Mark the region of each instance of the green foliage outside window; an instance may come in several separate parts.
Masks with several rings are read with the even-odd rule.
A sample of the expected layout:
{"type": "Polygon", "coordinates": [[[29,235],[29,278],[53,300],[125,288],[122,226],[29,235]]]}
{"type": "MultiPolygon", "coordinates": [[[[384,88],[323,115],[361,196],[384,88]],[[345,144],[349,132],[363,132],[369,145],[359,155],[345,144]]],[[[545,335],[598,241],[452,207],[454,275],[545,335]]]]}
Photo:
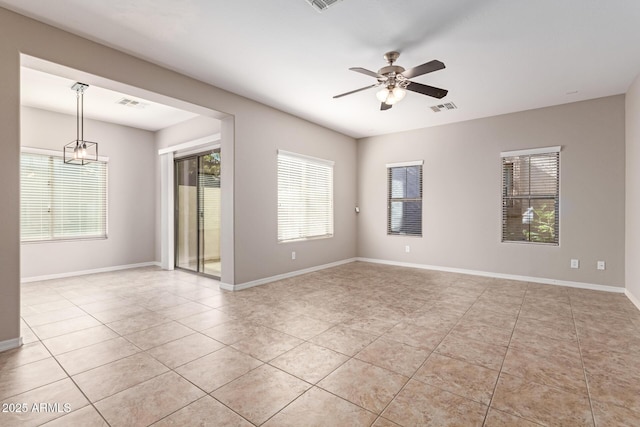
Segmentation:
{"type": "Polygon", "coordinates": [[[533,217],[528,229],[523,229],[524,238],[528,241],[546,243],[555,240],[555,210],[553,206],[549,207],[545,204],[538,209],[533,208],[533,217]]]}

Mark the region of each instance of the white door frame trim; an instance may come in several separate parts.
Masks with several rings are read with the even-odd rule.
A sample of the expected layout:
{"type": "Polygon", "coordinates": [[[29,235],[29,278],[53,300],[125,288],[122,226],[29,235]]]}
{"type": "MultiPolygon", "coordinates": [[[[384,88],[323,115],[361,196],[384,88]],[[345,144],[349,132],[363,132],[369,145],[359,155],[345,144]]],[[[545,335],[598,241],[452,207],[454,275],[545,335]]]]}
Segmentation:
{"type": "Polygon", "coordinates": [[[174,179],[174,159],[182,152],[202,151],[220,147],[221,133],[216,133],[193,140],[174,145],[158,150],[158,155],[160,156],[161,204],[161,267],[166,270],[175,270],[175,229],[174,206],[175,201],[174,188],[175,184],[174,179]]]}

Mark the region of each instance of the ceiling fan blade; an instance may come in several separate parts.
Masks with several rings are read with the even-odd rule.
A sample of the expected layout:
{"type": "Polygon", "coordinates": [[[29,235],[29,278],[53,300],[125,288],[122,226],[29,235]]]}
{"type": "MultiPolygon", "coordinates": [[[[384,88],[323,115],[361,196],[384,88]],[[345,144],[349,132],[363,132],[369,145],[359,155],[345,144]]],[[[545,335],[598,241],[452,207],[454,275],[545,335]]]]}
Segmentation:
{"type": "Polygon", "coordinates": [[[426,63],[415,67],[400,73],[408,79],[415,77],[445,68],[445,64],[440,61],[436,60],[431,61],[426,63]]]}
{"type": "Polygon", "coordinates": [[[375,72],[359,67],[352,67],[354,68],[349,68],[349,70],[361,73],[375,78],[383,77],[385,77],[375,72]]]}
{"type": "Polygon", "coordinates": [[[434,87],[414,82],[410,82],[406,89],[415,92],[419,93],[436,98],[440,99],[446,96],[448,92],[447,90],[434,87]]]}
{"type": "Polygon", "coordinates": [[[375,84],[368,86],[354,90],[344,93],[335,96],[332,98],[339,98],[348,95],[358,92],[368,89],[378,86],[378,84],[375,84]]]}
{"type": "Polygon", "coordinates": [[[387,104],[383,102],[381,104],[380,110],[383,111],[387,110],[392,108],[392,105],[387,104]]]}

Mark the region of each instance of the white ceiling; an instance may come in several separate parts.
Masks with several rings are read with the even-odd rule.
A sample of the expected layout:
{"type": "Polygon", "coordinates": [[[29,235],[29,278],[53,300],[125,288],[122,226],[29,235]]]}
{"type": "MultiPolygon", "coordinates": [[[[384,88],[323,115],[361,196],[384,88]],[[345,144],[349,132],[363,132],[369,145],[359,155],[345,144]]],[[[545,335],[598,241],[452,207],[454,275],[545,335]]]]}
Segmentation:
{"type": "Polygon", "coordinates": [[[640,0],[343,0],[320,14],[304,0],[237,1],[221,0],[55,0],[0,0],[0,5],[239,94],[356,137],[400,131],[624,93],[640,69],[640,0]],[[446,69],[413,79],[418,82],[448,89],[450,94],[442,100],[455,102],[459,109],[434,114],[429,107],[441,102],[413,92],[389,111],[381,112],[373,89],[335,100],[331,96],[374,83],[372,78],[347,70],[357,66],[375,70],[385,65],[382,56],[388,50],[399,50],[402,54],[397,64],[409,68],[436,58],[446,63],[446,69]]]}
{"type": "MultiPolygon", "coordinates": [[[[152,131],[156,131],[198,116],[196,114],[122,93],[91,85],[85,90],[84,99],[84,117],[152,131]],[[124,98],[141,102],[135,107],[122,105],[117,103],[124,98]]],[[[67,114],[76,115],[76,92],[70,88],[77,81],[22,66],[21,71],[21,104],[27,106],[49,110],[67,114]]]]}

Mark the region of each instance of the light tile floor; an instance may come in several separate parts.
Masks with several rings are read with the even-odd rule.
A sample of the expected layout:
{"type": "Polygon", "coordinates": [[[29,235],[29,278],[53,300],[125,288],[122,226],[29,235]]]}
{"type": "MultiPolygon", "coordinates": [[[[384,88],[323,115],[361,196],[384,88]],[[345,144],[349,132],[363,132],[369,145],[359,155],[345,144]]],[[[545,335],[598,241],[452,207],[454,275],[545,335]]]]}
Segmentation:
{"type": "Polygon", "coordinates": [[[640,312],[624,295],[358,262],[234,293],[220,291],[216,281],[182,272],[148,268],[27,284],[22,286],[23,348],[0,353],[0,426],[97,426],[188,426],[192,425],[269,426],[524,426],[547,425],[580,426],[640,426],[640,312]]]}

